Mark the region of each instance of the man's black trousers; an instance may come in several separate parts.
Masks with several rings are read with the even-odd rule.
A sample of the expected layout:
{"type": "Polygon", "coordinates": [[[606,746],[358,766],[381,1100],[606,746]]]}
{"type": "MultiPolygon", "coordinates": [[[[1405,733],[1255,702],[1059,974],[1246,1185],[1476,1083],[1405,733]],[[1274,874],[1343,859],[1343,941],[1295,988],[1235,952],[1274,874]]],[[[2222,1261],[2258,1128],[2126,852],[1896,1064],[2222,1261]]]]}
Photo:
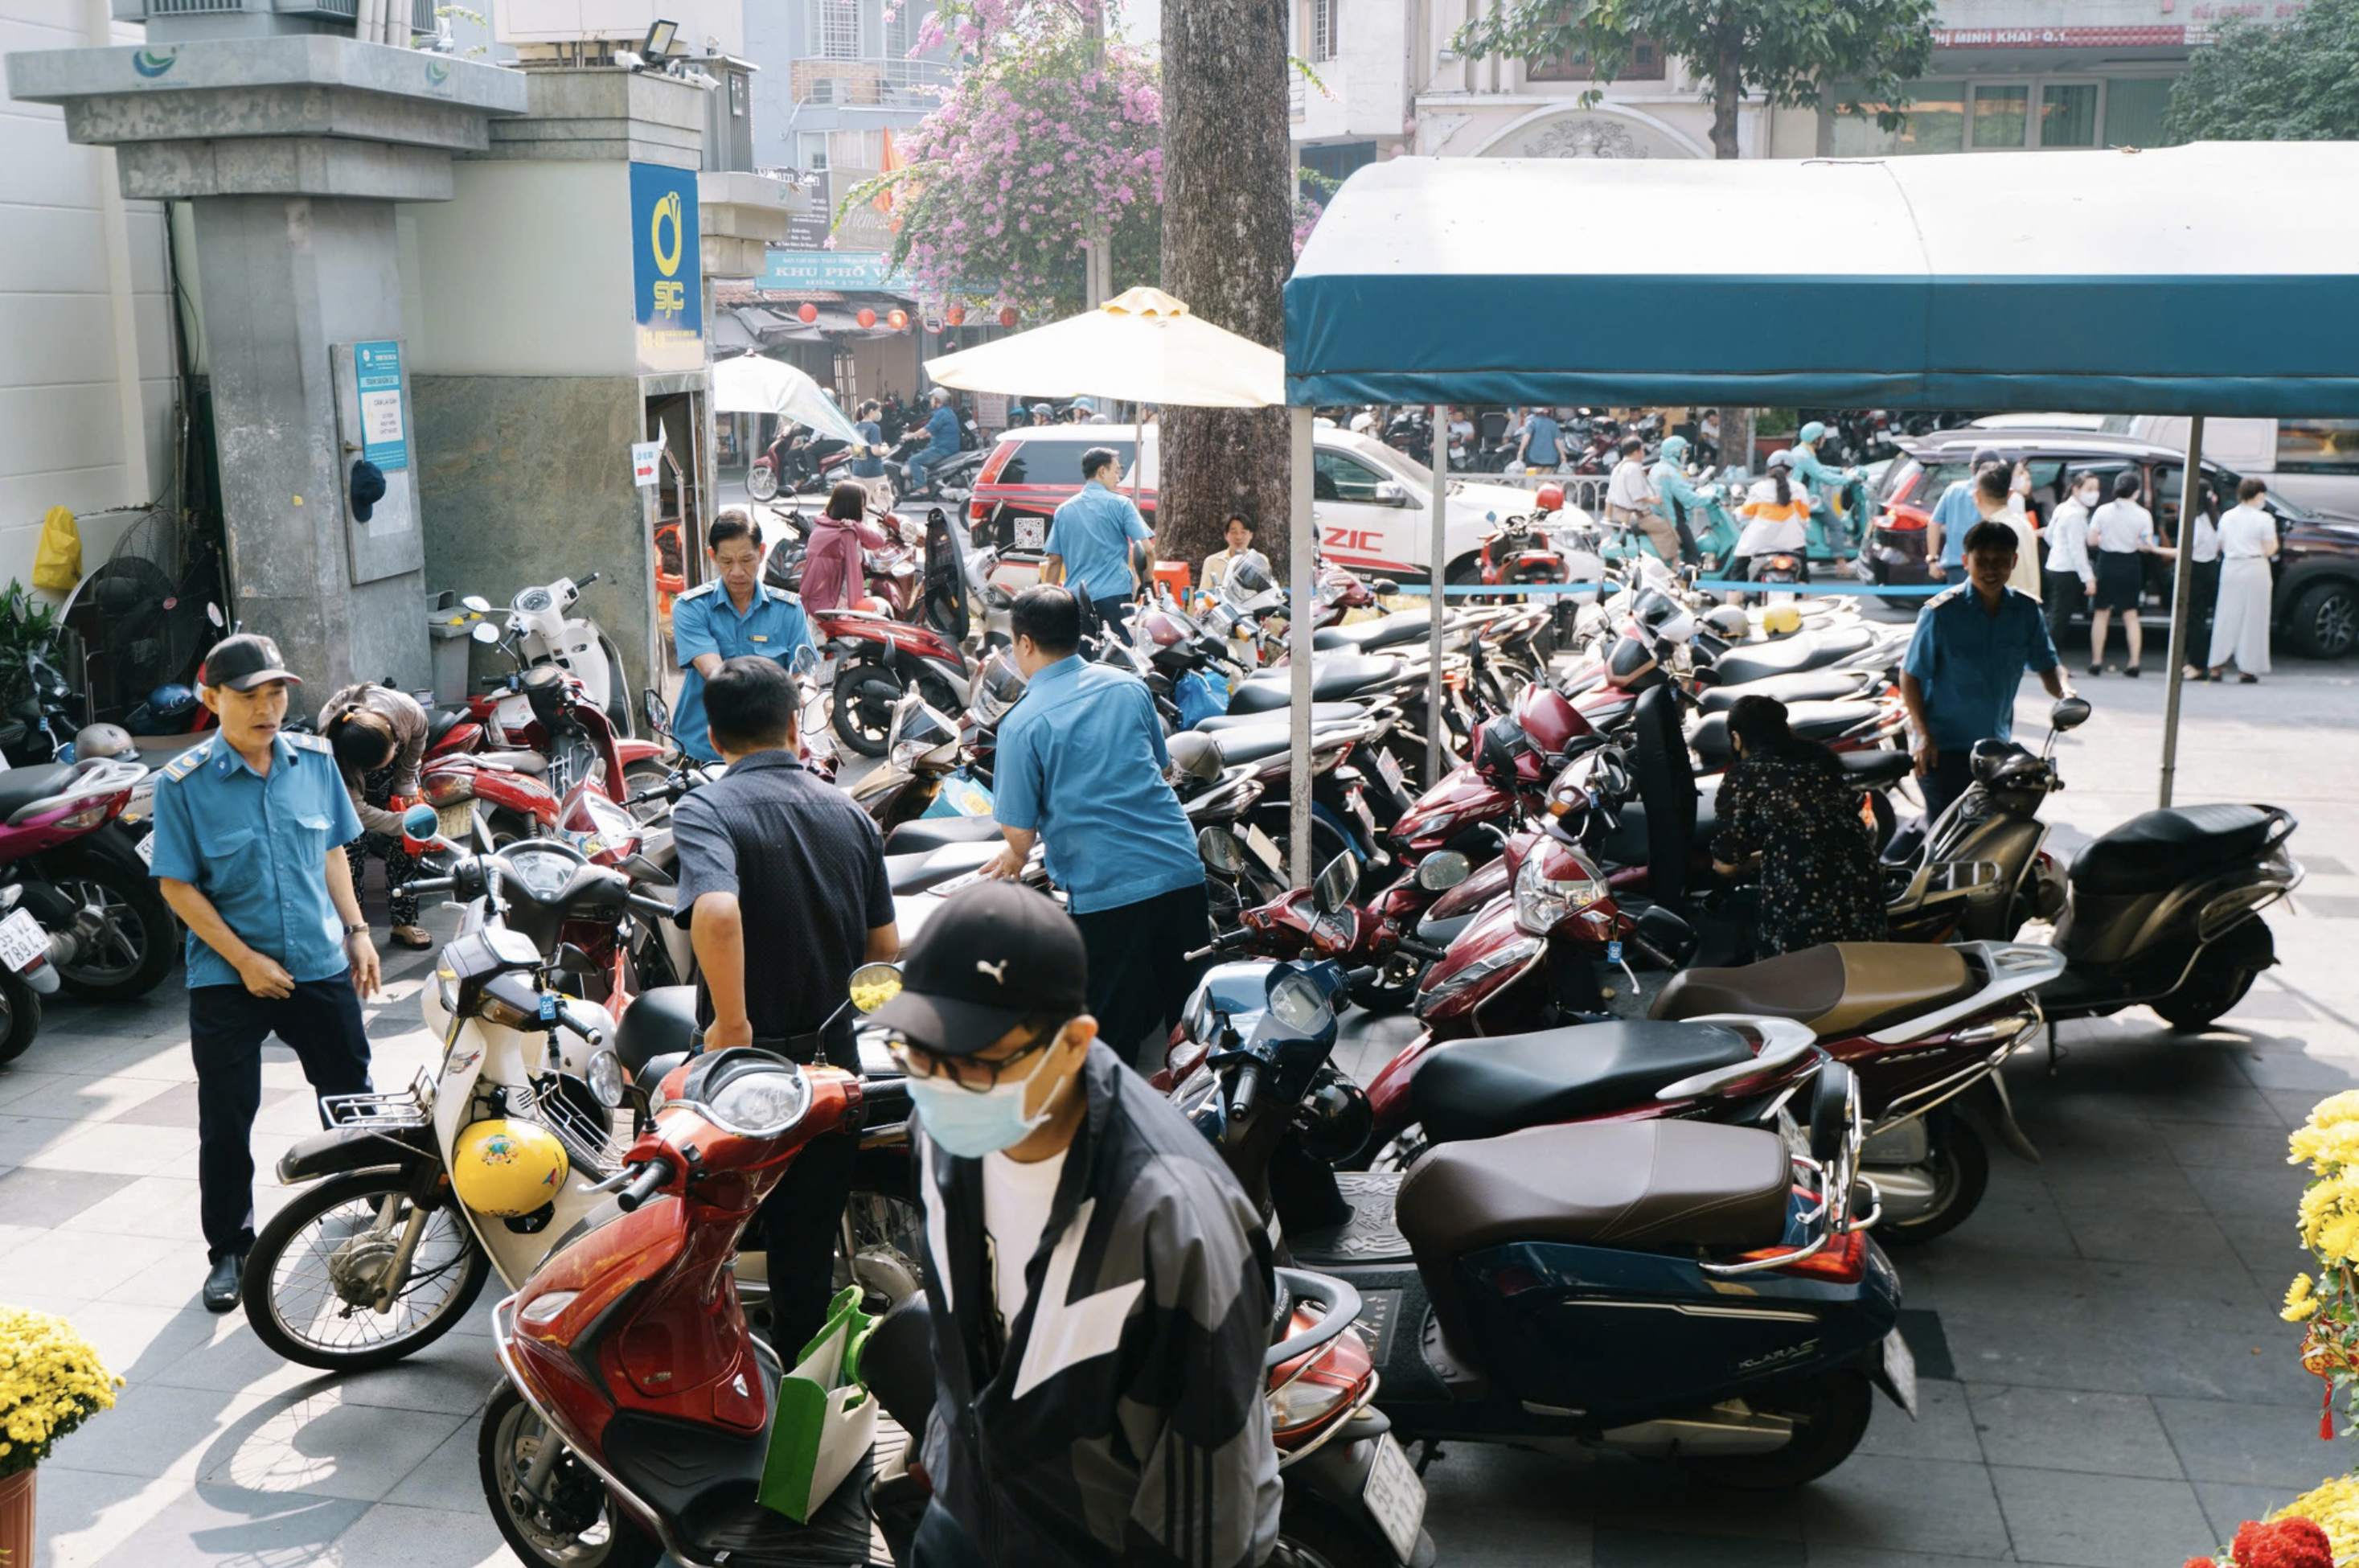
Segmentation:
{"type": "Polygon", "coordinates": [[[198,1079],[201,1214],[211,1261],[250,1251],[254,1239],[252,1133],[261,1097],[261,1049],[265,1037],[274,1034],[295,1051],[315,1097],[369,1092],[370,1049],[349,969],[334,977],[298,984],[284,999],[257,997],[239,984],[196,986],[189,991],[192,1056],[198,1079]]]}
{"type": "MultiPolygon", "coordinates": [[[[833,1288],[835,1255],[846,1203],[853,1186],[859,1148],[857,1137],[833,1133],[814,1138],[799,1152],[748,1227],[764,1249],[770,1290],[771,1345],[792,1367],[803,1347],[823,1325],[833,1288]]],[[[858,1051],[851,1023],[842,1019],[826,1032],[822,1051],[795,1050],[785,1040],[756,1039],[756,1045],[809,1063],[815,1053],[827,1062],[858,1072],[858,1051]]]]}
{"type": "Polygon", "coordinates": [[[1072,917],[1084,937],[1089,975],[1088,996],[1101,1036],[1125,1061],[1151,1073],[1162,1065],[1164,1038],[1181,1014],[1203,964],[1183,956],[1211,942],[1207,895],[1201,882],[1141,901],[1072,917]]]}

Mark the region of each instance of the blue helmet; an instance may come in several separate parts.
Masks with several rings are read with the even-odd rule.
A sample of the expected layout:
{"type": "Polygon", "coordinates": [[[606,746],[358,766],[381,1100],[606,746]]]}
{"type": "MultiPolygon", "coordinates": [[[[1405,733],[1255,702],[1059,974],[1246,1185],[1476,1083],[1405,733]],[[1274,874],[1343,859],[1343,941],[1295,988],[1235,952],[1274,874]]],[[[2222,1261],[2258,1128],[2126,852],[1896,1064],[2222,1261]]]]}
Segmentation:
{"type": "Polygon", "coordinates": [[[1814,445],[1826,434],[1826,427],[1823,422],[1813,420],[1803,425],[1798,433],[1799,443],[1814,445]]]}
{"type": "Polygon", "coordinates": [[[1685,437],[1671,435],[1663,440],[1658,450],[1660,458],[1676,463],[1683,459],[1689,444],[1685,437]]]}

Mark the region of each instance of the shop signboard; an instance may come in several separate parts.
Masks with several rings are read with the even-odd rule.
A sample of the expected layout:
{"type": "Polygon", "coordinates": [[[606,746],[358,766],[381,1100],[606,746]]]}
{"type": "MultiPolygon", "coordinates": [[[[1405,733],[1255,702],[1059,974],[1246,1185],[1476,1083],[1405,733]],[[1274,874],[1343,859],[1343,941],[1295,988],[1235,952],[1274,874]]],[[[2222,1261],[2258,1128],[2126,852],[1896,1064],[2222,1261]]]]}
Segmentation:
{"type": "Polygon", "coordinates": [[[885,292],[914,298],[914,285],[903,275],[889,268],[884,253],[790,249],[773,246],[767,252],[766,271],[755,287],[769,290],[827,290],[842,292],[885,292]]]}
{"type": "Polygon", "coordinates": [[[638,365],[644,375],[701,370],[705,362],[700,256],[696,171],[635,162],[629,166],[634,259],[634,285],[638,365]]]}

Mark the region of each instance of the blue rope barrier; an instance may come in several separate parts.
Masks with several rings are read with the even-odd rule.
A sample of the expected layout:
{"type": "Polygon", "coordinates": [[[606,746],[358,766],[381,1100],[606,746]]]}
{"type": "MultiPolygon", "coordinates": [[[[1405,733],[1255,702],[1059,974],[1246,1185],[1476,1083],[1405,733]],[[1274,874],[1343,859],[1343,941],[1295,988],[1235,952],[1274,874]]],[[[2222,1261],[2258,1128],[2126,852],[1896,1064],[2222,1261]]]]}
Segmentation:
{"type": "MultiPolygon", "coordinates": [[[[1951,584],[1886,585],[1857,583],[1767,583],[1726,580],[1700,580],[1694,586],[1712,591],[1835,595],[1915,596],[1928,597],[1945,591],[1951,584]]],[[[1494,585],[1451,585],[1442,590],[1447,597],[1495,596],[1549,596],[1596,593],[1600,585],[1594,583],[1512,583],[1494,585]]],[[[1430,594],[1430,583],[1401,582],[1395,591],[1401,595],[1430,594]]]]}

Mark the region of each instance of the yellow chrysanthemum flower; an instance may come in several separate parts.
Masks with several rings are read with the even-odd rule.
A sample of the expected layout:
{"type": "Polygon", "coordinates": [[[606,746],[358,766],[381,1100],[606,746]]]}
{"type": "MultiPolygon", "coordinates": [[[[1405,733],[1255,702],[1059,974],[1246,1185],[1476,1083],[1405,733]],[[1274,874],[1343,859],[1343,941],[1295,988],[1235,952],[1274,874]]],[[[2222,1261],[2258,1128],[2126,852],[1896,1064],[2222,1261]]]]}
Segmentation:
{"type": "Polygon", "coordinates": [[[2287,1293],[2281,1315],[2288,1322],[2306,1322],[2316,1313],[2321,1304],[2313,1295],[2313,1280],[2308,1273],[2296,1275],[2287,1293]]]}
{"type": "Polygon", "coordinates": [[[123,1380],[108,1371],[92,1348],[60,1318],[20,1309],[0,1307],[0,1476],[28,1468],[47,1457],[54,1443],[96,1411],[111,1408],[123,1380]]]}

